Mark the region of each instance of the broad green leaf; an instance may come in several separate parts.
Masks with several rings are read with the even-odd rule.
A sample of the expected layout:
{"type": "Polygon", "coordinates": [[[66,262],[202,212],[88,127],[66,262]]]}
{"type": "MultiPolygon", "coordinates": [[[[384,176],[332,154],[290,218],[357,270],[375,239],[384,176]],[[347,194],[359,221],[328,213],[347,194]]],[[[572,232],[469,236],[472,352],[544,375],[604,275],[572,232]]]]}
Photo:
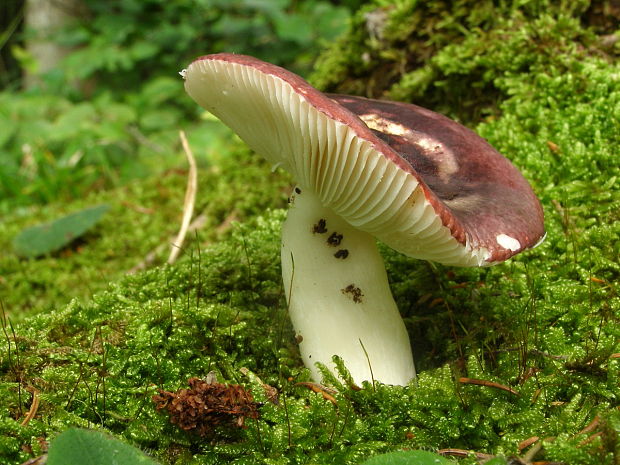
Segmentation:
{"type": "Polygon", "coordinates": [[[166,76],[167,77],[158,77],[145,84],[140,95],[141,103],[144,105],[148,105],[155,107],[167,100],[177,98],[181,95],[183,95],[182,84],[177,77],[176,75],[174,79],[166,76]]]}
{"type": "Polygon", "coordinates": [[[280,38],[302,44],[306,46],[311,43],[313,36],[313,24],[309,21],[307,17],[299,14],[291,14],[287,15],[280,15],[274,18],[274,21],[277,33],[280,38]]]}
{"type": "Polygon", "coordinates": [[[141,40],[134,43],[130,50],[131,57],[135,60],[142,60],[150,58],[158,52],[158,47],[154,44],[145,40],[141,40]]]}
{"type": "Polygon", "coordinates": [[[23,257],[32,258],[56,251],[60,249],[82,235],[96,224],[108,209],[108,205],[103,204],[85,209],[68,215],[51,222],[37,225],[24,229],[21,233],[16,236],[13,241],[13,247],[17,254],[23,257]]]}
{"type": "Polygon", "coordinates": [[[65,141],[69,139],[77,137],[82,133],[92,130],[97,118],[97,113],[93,105],[88,102],[84,102],[75,105],[69,108],[56,119],[53,124],[53,130],[49,137],[55,141],[65,141]]]}
{"type": "Polygon", "coordinates": [[[138,449],[111,437],[98,432],[83,429],[71,428],[62,433],[51,442],[48,454],[47,465],[67,465],[71,464],[88,465],[156,465],[156,462],[145,455],[138,449]]]}
{"type": "Polygon", "coordinates": [[[140,126],[145,129],[150,130],[163,129],[161,128],[173,127],[177,122],[179,118],[179,113],[172,108],[166,109],[154,109],[144,113],[140,119],[140,126]]]}
{"type": "Polygon", "coordinates": [[[362,465],[455,465],[455,462],[449,460],[437,454],[425,451],[397,451],[376,456],[362,463],[362,465]]]}

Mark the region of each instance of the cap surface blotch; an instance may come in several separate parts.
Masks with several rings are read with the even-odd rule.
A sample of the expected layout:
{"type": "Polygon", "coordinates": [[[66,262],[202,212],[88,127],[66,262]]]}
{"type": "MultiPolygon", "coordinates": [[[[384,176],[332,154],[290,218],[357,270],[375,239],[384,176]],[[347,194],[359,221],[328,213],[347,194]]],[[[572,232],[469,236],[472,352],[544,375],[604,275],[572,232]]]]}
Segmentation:
{"type": "Polygon", "coordinates": [[[512,237],[505,234],[499,234],[496,239],[498,244],[503,247],[512,251],[516,251],[520,249],[521,245],[519,241],[512,237]]]}

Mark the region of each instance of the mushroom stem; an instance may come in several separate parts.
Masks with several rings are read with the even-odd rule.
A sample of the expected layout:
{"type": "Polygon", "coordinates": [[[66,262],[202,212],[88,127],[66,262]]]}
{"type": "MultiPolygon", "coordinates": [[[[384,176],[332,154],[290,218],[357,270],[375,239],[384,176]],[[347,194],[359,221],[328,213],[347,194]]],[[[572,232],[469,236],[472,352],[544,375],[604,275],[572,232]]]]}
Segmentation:
{"type": "Polygon", "coordinates": [[[378,251],[375,240],[370,234],[357,230],[328,208],[324,207],[317,195],[307,189],[296,188],[282,232],[282,273],[291,319],[300,343],[300,351],[305,364],[315,380],[320,381],[321,376],[315,364],[319,361],[333,371],[333,354],[341,357],[356,383],[375,380],[386,384],[405,385],[415,376],[411,347],[406,329],[390,290],[383,260],[378,251]]]}

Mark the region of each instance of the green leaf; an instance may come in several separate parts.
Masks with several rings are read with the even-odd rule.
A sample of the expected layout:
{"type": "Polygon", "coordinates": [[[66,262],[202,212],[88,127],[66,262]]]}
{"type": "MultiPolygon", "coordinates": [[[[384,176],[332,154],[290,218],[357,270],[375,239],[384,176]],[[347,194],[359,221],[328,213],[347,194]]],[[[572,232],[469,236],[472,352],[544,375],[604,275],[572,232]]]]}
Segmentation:
{"type": "Polygon", "coordinates": [[[158,77],[145,84],[140,94],[141,104],[154,107],[166,101],[166,100],[179,98],[179,96],[184,96],[183,91],[183,86],[176,77],[174,79],[169,77],[158,77]]]}
{"type": "Polygon", "coordinates": [[[103,204],[76,212],[58,219],[52,222],[36,225],[25,229],[13,239],[13,247],[17,254],[23,257],[31,258],[57,251],[82,235],[96,224],[108,209],[108,205],[103,204]]]}
{"type": "Polygon", "coordinates": [[[143,129],[150,130],[154,130],[172,127],[177,123],[179,116],[178,112],[175,109],[171,108],[169,109],[155,109],[145,112],[140,119],[140,125],[143,129]]]}
{"type": "Polygon", "coordinates": [[[311,43],[313,36],[313,25],[306,16],[292,13],[294,14],[284,15],[273,18],[278,36],[282,39],[292,41],[305,46],[311,43]]]}
{"type": "Polygon", "coordinates": [[[72,138],[78,137],[81,133],[85,133],[95,126],[95,122],[97,118],[97,113],[93,105],[88,102],[83,102],[70,107],[65,111],[54,121],[52,131],[49,138],[56,141],[65,141],[72,138]]]}
{"type": "Polygon", "coordinates": [[[130,50],[131,57],[135,60],[142,60],[150,58],[156,54],[159,48],[154,44],[145,40],[135,42],[130,50]]]}
{"type": "Polygon", "coordinates": [[[156,462],[145,455],[138,449],[111,437],[98,432],[83,429],[71,428],[62,433],[51,442],[46,465],[66,465],[70,464],[91,465],[110,465],[114,464],[133,465],[156,465],[156,462]]]}
{"type": "Polygon", "coordinates": [[[425,451],[397,451],[375,456],[360,465],[455,465],[455,462],[448,460],[437,454],[425,451]]]}

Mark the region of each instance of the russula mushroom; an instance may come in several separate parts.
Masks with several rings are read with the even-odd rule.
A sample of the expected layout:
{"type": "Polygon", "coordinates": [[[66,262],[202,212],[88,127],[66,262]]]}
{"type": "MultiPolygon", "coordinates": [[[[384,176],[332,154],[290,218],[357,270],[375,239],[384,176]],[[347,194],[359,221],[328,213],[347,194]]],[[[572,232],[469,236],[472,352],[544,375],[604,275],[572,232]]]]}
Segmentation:
{"type": "Polygon", "coordinates": [[[281,259],[284,287],[302,358],[316,380],[320,379],[316,361],[333,369],[332,355],[341,356],[355,381],[374,380],[403,386],[416,376],[408,334],[392,296],[382,258],[378,252],[375,238],[407,256],[458,266],[484,266],[498,263],[540,242],[545,237],[541,205],[526,180],[511,163],[474,132],[440,114],[410,104],[320,93],[296,74],[249,56],[216,53],[198,58],[183,73],[186,91],[195,101],[230,127],[254,150],[275,166],[289,171],[298,181],[282,231],[281,259]]]}

